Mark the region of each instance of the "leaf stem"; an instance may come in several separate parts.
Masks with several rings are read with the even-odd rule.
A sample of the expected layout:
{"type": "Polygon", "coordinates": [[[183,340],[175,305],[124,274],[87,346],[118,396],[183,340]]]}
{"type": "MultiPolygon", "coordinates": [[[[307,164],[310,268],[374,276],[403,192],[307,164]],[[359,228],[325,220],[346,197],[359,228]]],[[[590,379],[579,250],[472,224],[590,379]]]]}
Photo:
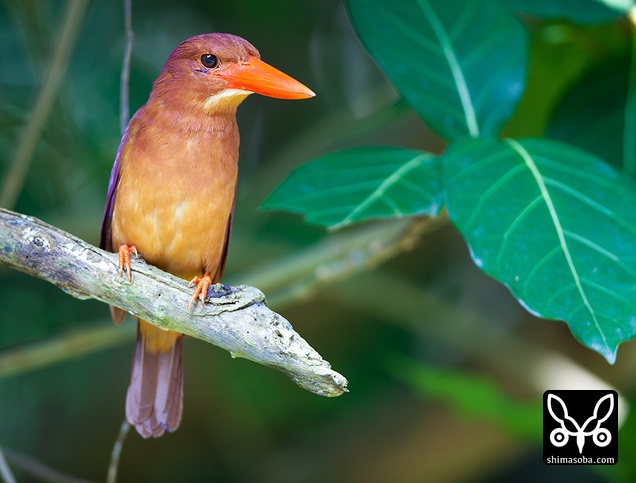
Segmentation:
{"type": "Polygon", "coordinates": [[[106,483],[116,483],[119,464],[122,448],[130,429],[130,423],[124,418],[117,438],[113,446],[111,457],[106,480],[106,483]]]}
{"type": "Polygon", "coordinates": [[[23,472],[34,477],[36,481],[41,481],[59,483],[89,483],[89,480],[78,478],[63,473],[44,464],[29,456],[5,448],[4,451],[8,460],[12,463],[14,467],[18,468],[23,472]]]}
{"type": "Polygon", "coordinates": [[[125,50],[122,65],[122,69],[120,81],[120,128],[123,136],[129,120],[129,89],[130,67],[131,58],[134,39],[134,34],[132,26],[132,0],[123,0],[124,9],[125,39],[125,50]]]}
{"type": "Polygon", "coordinates": [[[116,327],[109,321],[103,321],[84,325],[54,337],[0,351],[0,379],[9,377],[33,370],[76,358],[95,352],[118,346],[133,340],[136,329],[133,324],[125,324],[120,327],[116,327]]]}
{"type": "Polygon", "coordinates": [[[0,475],[3,479],[5,483],[17,483],[17,482],[5,457],[2,449],[0,446],[0,475]]]}

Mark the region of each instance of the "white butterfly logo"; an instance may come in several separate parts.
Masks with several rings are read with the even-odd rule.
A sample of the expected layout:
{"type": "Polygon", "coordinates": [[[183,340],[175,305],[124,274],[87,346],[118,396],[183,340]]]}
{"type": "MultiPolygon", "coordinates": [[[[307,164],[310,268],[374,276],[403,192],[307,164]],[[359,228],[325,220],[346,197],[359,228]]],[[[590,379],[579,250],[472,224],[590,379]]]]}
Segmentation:
{"type": "Polygon", "coordinates": [[[567,408],[563,400],[554,394],[548,394],[547,405],[550,415],[561,425],[550,433],[550,442],[557,447],[561,447],[567,444],[570,436],[576,437],[577,445],[579,449],[579,453],[582,454],[586,436],[592,436],[593,442],[599,447],[605,447],[611,442],[612,436],[609,430],[601,427],[602,423],[606,421],[612,413],[614,408],[614,401],[613,394],[608,394],[600,399],[595,406],[593,415],[581,426],[569,415],[567,408]],[[600,418],[598,413],[605,400],[609,400],[609,408],[606,414],[600,418]],[[553,407],[554,403],[560,405],[563,418],[556,415],[553,407]],[[570,423],[569,426],[575,428],[574,432],[566,427],[566,422],[570,423]],[[593,429],[587,430],[588,426],[594,423],[596,423],[593,429]]]}

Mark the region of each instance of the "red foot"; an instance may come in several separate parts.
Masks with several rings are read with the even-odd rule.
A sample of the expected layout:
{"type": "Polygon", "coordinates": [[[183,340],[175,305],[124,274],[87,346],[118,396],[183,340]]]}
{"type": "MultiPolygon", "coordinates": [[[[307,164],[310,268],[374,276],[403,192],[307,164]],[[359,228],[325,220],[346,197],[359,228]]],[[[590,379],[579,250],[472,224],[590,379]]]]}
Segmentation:
{"type": "Polygon", "coordinates": [[[131,253],[134,253],[137,258],[138,256],[138,252],[135,246],[129,246],[124,244],[120,246],[118,251],[120,276],[123,276],[123,271],[126,270],[129,280],[131,280],[131,253]]]}
{"type": "Polygon", "coordinates": [[[187,309],[189,311],[192,304],[194,302],[199,298],[203,307],[205,304],[205,298],[207,295],[208,289],[212,283],[210,275],[211,274],[205,273],[202,278],[196,277],[193,278],[189,285],[191,287],[196,284],[194,292],[187,309]]]}

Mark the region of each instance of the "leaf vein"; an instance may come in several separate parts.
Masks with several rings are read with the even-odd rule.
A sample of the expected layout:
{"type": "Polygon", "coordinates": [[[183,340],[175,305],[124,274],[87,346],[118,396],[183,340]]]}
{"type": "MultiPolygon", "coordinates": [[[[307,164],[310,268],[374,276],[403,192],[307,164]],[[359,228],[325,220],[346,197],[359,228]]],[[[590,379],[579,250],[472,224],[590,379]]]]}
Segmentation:
{"type": "Polygon", "coordinates": [[[471,137],[475,138],[479,137],[480,133],[475,111],[472,102],[470,92],[456,53],[445,29],[435,11],[427,0],[418,0],[418,4],[425,14],[441,46],[456,84],[461,104],[464,110],[465,119],[468,130],[471,137]]]}
{"type": "Polygon", "coordinates": [[[600,254],[600,255],[609,259],[631,276],[636,279],[636,271],[623,262],[619,256],[604,248],[589,239],[588,238],[573,232],[566,230],[563,232],[566,236],[583,244],[600,254]]]}
{"type": "Polygon", "coordinates": [[[588,299],[566,240],[563,228],[555,206],[546,185],[545,180],[531,156],[520,143],[513,139],[508,139],[504,141],[511,146],[511,148],[519,154],[534,177],[549,212],[551,220],[560,242],[560,246],[564,254],[571,274],[580,297],[587,310],[591,316],[594,324],[599,333],[608,352],[612,352],[600,325],[595,312],[588,299]]]}
{"type": "Polygon", "coordinates": [[[423,154],[414,158],[410,161],[406,163],[385,179],[376,190],[375,190],[364,200],[359,204],[339,223],[331,227],[335,230],[350,223],[359,213],[365,210],[374,202],[379,198],[383,196],[388,189],[399,181],[404,175],[421,165],[424,160],[428,159],[428,154],[423,154]]]}
{"type": "Polygon", "coordinates": [[[617,213],[611,209],[592,199],[588,196],[561,182],[550,178],[544,178],[546,183],[580,201],[588,206],[592,209],[613,220],[618,224],[632,233],[632,234],[636,234],[636,228],[617,213]]]}

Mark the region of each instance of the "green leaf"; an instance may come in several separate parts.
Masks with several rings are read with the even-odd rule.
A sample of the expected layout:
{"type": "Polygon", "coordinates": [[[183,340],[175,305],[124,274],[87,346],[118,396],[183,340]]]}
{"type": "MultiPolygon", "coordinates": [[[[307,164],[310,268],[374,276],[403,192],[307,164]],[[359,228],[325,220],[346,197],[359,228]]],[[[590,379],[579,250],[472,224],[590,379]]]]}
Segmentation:
{"type": "Polygon", "coordinates": [[[632,0],[516,0],[511,0],[514,9],[520,12],[544,18],[553,19],[567,19],[577,23],[586,24],[590,24],[604,22],[614,20],[619,17],[626,15],[634,4],[632,0]]]}
{"type": "Polygon", "coordinates": [[[387,366],[392,374],[412,387],[424,398],[440,400],[461,414],[484,420],[492,421],[509,431],[531,441],[540,441],[542,437],[542,402],[516,401],[503,391],[496,381],[490,377],[463,373],[459,371],[439,368],[421,361],[414,361],[402,356],[389,357],[387,366]]]}
{"type": "Polygon", "coordinates": [[[393,147],[361,147],[334,153],[300,166],[262,203],[261,209],[278,209],[304,213],[307,222],[337,229],[355,222],[377,217],[401,217],[410,215],[437,214],[441,206],[441,175],[438,168],[438,158],[429,153],[393,147]]]}
{"type": "Polygon", "coordinates": [[[511,115],[525,88],[528,43],[527,33],[506,4],[499,1],[469,2],[461,0],[347,0],[348,10],[355,29],[362,42],[394,84],[401,95],[437,133],[450,141],[468,137],[495,137],[511,115]]]}
{"type": "Polygon", "coordinates": [[[567,91],[553,110],[547,132],[548,136],[574,144],[600,157],[620,169],[623,164],[623,138],[628,87],[629,68],[627,59],[622,57],[607,61],[595,66],[579,78],[567,91]]]}
{"type": "Polygon", "coordinates": [[[507,285],[522,304],[538,316],[566,321],[575,337],[585,345],[600,353],[613,363],[619,343],[636,335],[636,196],[633,185],[621,177],[600,159],[569,145],[543,139],[520,140],[478,140],[452,146],[442,158],[449,216],[468,242],[475,263],[487,273],[507,285]]]}

